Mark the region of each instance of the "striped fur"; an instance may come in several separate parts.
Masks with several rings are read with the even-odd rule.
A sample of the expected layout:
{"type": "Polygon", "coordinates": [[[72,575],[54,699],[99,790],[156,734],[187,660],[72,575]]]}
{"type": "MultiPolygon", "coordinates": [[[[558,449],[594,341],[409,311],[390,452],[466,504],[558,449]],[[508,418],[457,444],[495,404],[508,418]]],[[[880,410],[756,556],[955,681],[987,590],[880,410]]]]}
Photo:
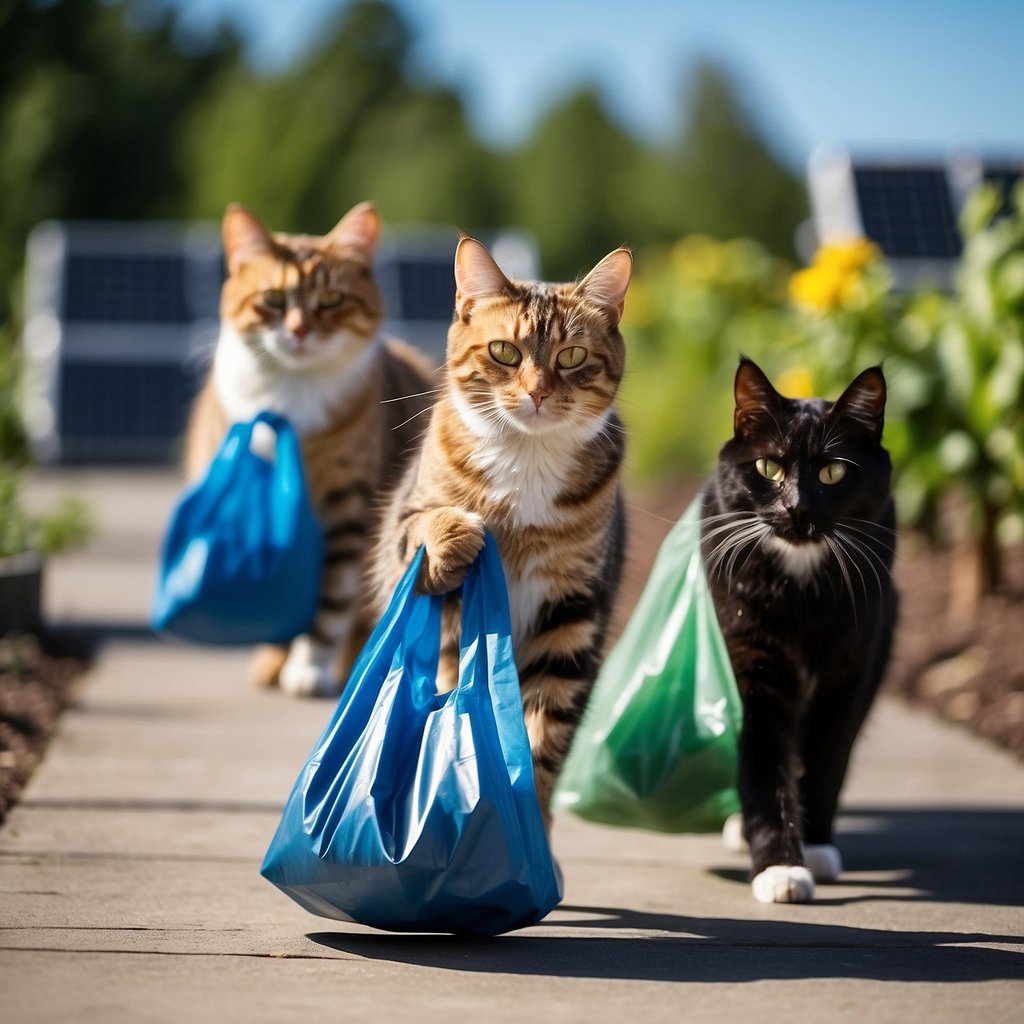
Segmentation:
{"type": "MultiPolygon", "coordinates": [[[[485,526],[495,534],[508,580],[514,644],[539,799],[546,818],[552,788],[596,678],[620,574],[624,541],[624,520],[619,480],[625,433],[612,405],[624,369],[625,349],[618,326],[632,262],[626,249],[609,254],[579,285],[509,282],[480,243],[464,237],[456,253],[456,317],[449,333],[445,386],[431,416],[424,442],[391,497],[373,557],[373,582],[378,614],[419,545],[427,546],[421,589],[440,594],[456,589],[482,545],[485,526]],[[520,356],[516,365],[506,365],[492,354],[493,343],[509,342],[520,356]],[[558,366],[570,349],[586,349],[578,366],[558,366]]],[[[457,602],[454,597],[447,608],[442,687],[453,685],[457,655],[457,602]]]]}
{"type": "MultiPolygon", "coordinates": [[[[270,234],[250,212],[231,206],[224,218],[224,240],[229,272],[222,291],[220,337],[209,377],[193,408],[186,441],[186,470],[191,479],[203,473],[231,422],[247,419],[267,407],[287,416],[301,436],[308,485],[325,531],[326,549],[318,612],[310,633],[295,640],[289,648],[261,648],[252,667],[255,681],[302,695],[336,693],[370,628],[361,589],[364,562],[376,521],[378,492],[393,479],[423,426],[418,414],[426,412],[433,398],[433,373],[423,358],[409,346],[377,337],[384,309],[370,267],[380,224],[372,205],[363,203],[356,207],[324,238],[270,234]]],[[[257,448],[273,444],[270,434],[253,438],[257,448]]]]}

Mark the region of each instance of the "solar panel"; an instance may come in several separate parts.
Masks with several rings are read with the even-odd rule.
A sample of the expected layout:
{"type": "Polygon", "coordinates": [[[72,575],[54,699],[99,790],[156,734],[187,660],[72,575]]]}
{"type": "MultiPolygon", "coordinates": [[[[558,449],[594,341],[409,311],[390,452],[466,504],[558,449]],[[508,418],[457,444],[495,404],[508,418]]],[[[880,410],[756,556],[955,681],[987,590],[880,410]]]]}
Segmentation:
{"type": "Polygon", "coordinates": [[[953,288],[956,266],[963,248],[958,221],[966,199],[983,182],[995,183],[1007,196],[1024,169],[1024,160],[1010,159],[991,161],[966,151],[957,151],[945,159],[936,161],[859,159],[840,148],[830,146],[815,149],[808,164],[808,183],[813,216],[813,231],[798,235],[801,254],[810,261],[816,245],[864,236],[879,245],[893,274],[895,288],[902,291],[920,286],[953,288]]]}
{"type": "Polygon", "coordinates": [[[855,166],[853,170],[854,183],[864,234],[878,244],[888,257],[916,257],[934,259],[956,258],[960,254],[962,247],[947,177],[944,168],[888,168],[855,166]]]}
{"type": "Polygon", "coordinates": [[[151,462],[166,459],[175,440],[184,430],[189,407],[199,381],[175,363],[160,362],[140,363],[82,362],[68,359],[60,367],[59,417],[62,437],[62,462],[151,462]]]}
{"type": "Polygon", "coordinates": [[[73,252],[68,255],[65,270],[62,319],[80,323],[189,323],[193,318],[186,303],[184,281],[184,259],[181,254],[155,255],[117,255],[73,252]]]}

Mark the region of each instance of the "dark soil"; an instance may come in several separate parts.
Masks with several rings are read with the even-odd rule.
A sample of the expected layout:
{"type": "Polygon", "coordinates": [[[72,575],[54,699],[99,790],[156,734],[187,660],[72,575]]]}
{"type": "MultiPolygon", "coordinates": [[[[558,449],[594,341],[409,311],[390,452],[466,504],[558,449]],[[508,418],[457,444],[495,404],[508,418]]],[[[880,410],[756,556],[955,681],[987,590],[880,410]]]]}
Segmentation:
{"type": "MultiPolygon", "coordinates": [[[[936,713],[1009,750],[1019,760],[1024,761],[1024,546],[1007,552],[1005,564],[1007,582],[1002,591],[984,599],[974,622],[969,628],[951,626],[947,613],[951,558],[948,553],[931,551],[912,538],[902,540],[894,576],[901,595],[900,623],[885,688],[911,703],[928,707],[936,713]]],[[[44,753],[62,710],[73,702],[85,660],[62,652],[63,644],[24,636],[0,638],[0,823],[19,796],[44,753]]],[[[694,495],[696,485],[633,496],[629,508],[631,547],[622,586],[618,629],[639,596],[662,540],[694,495]]]]}
{"type": "Polygon", "coordinates": [[[75,689],[83,668],[83,660],[61,653],[47,652],[38,638],[26,635],[0,638],[0,823],[4,819],[8,810],[18,799],[29,778],[41,760],[61,712],[74,699],[75,689]]]}

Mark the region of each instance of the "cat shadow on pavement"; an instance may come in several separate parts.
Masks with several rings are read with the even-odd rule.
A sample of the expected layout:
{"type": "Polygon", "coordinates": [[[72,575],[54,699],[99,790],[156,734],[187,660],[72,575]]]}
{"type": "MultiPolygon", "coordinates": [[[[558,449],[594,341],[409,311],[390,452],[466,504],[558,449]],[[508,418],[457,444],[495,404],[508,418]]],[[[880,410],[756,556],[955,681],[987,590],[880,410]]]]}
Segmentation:
{"type": "MultiPolygon", "coordinates": [[[[843,882],[821,886],[814,906],[821,909],[820,921],[781,920],[789,908],[764,908],[751,898],[749,919],[698,917],[625,908],[564,904],[542,925],[490,940],[456,936],[316,932],[307,937],[322,946],[365,958],[450,970],[525,975],[659,981],[741,982],[839,977],[904,982],[963,982],[1020,978],[1024,943],[1021,936],[981,931],[888,930],[843,923],[843,906],[886,901],[1008,907],[1024,904],[1024,815],[1005,809],[859,807],[842,813],[838,839],[849,874],[885,873],[886,879],[856,878],[846,884],[860,890],[856,896],[842,897],[843,882]],[[547,926],[573,930],[569,935],[550,935],[547,926]],[[996,944],[1014,946],[1013,950],[988,948],[996,944]]],[[[740,873],[722,869],[717,875],[741,881],[740,873]]],[[[970,911],[965,924],[978,920],[978,911],[970,911]]],[[[944,915],[952,923],[964,917],[944,915]]]]}

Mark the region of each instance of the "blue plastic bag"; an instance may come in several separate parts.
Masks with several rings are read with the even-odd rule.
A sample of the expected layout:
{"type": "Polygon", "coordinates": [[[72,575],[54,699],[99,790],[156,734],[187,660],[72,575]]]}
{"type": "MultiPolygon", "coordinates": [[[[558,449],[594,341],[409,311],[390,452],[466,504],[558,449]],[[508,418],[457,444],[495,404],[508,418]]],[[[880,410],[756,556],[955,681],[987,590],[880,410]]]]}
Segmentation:
{"type": "Polygon", "coordinates": [[[267,410],[250,421],[233,424],[204,477],[185,492],[175,508],[163,542],[156,594],[151,613],[152,628],[192,641],[223,645],[246,645],[256,643],[285,643],[309,629],[316,614],[323,561],[323,535],[307,492],[299,440],[287,419],[267,410]],[[252,434],[257,422],[270,426],[278,437],[272,463],[250,449],[252,434]]]}
{"type": "Polygon", "coordinates": [[[297,779],[260,872],[311,913],[390,930],[497,934],[537,922],[561,900],[560,882],[550,853],[534,787],[532,765],[512,647],[506,583],[495,541],[490,536],[463,584],[462,631],[458,689],[438,696],[436,689],[443,598],[412,593],[423,555],[421,549],[402,579],[385,614],[356,663],[333,716],[297,779]]]}

